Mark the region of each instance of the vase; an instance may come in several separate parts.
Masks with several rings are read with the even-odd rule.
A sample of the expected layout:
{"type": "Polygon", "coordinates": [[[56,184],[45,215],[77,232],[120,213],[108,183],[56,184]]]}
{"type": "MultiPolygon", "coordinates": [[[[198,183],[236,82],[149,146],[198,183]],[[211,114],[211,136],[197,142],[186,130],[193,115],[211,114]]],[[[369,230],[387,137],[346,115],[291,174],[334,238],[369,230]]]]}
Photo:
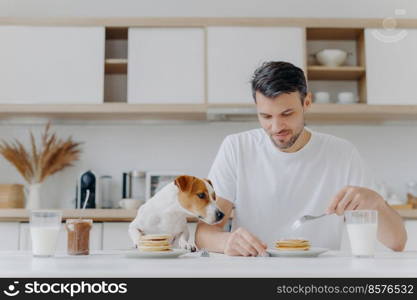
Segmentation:
{"type": "Polygon", "coordinates": [[[28,188],[26,205],[26,209],[32,210],[41,208],[40,191],[41,187],[41,183],[33,183],[35,184],[30,184],[28,188]]]}

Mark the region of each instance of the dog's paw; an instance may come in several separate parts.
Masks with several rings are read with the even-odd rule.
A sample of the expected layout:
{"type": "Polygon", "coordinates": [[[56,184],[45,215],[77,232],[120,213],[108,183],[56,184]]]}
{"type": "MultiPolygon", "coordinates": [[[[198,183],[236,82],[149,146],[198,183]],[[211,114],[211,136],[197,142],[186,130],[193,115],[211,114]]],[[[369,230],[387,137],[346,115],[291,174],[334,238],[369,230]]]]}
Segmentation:
{"type": "Polygon", "coordinates": [[[195,252],[196,250],[196,246],[192,243],[191,243],[184,241],[180,240],[179,247],[188,251],[195,252]]]}
{"type": "Polygon", "coordinates": [[[187,244],[185,247],[185,249],[191,252],[196,252],[196,248],[195,246],[191,244],[187,244]]]}

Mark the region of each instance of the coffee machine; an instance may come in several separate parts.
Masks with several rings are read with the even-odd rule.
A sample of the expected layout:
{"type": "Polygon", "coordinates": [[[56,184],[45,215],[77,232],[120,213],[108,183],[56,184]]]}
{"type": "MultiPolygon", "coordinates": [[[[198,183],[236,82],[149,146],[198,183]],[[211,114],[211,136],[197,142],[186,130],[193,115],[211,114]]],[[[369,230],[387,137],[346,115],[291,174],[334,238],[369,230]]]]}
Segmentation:
{"type": "Polygon", "coordinates": [[[76,204],[76,208],[83,208],[85,201],[87,201],[86,208],[98,208],[99,201],[98,197],[99,185],[98,179],[96,175],[92,170],[88,170],[88,171],[81,173],[77,182],[76,204]],[[88,200],[87,197],[87,191],[89,191],[88,200]]]}

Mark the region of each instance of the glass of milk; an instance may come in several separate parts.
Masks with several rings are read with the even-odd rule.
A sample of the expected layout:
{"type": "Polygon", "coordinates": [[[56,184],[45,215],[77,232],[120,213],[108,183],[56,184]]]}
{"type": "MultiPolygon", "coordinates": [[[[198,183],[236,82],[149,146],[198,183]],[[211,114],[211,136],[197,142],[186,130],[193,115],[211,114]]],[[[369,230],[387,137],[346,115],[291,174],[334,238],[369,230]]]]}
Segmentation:
{"type": "Polygon", "coordinates": [[[30,216],[30,231],[32,243],[32,252],[34,256],[39,257],[49,257],[54,255],[58,236],[61,224],[62,216],[62,211],[44,210],[38,210],[36,211],[31,211],[30,216]]]}
{"type": "Polygon", "coordinates": [[[378,216],[377,211],[373,210],[354,210],[352,211],[346,211],[344,215],[348,234],[351,246],[352,255],[358,257],[373,257],[375,253],[375,248],[377,237],[377,232],[378,216]]]}

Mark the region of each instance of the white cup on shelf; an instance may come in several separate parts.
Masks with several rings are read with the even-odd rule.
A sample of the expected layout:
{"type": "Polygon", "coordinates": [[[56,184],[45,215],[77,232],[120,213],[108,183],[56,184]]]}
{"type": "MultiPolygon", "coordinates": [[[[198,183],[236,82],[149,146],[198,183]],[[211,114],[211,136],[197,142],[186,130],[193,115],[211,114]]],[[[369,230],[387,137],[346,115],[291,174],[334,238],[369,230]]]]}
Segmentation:
{"type": "Polygon", "coordinates": [[[124,198],[126,199],[121,199],[119,202],[119,206],[124,209],[137,209],[145,202],[142,200],[128,198],[124,198]]]}
{"type": "Polygon", "coordinates": [[[330,103],[330,94],[327,92],[323,91],[319,91],[315,93],[314,94],[314,102],[317,103],[330,103]]]}
{"type": "Polygon", "coordinates": [[[352,92],[342,92],[338,93],[338,103],[345,104],[352,104],[357,102],[357,100],[352,92]]]}

